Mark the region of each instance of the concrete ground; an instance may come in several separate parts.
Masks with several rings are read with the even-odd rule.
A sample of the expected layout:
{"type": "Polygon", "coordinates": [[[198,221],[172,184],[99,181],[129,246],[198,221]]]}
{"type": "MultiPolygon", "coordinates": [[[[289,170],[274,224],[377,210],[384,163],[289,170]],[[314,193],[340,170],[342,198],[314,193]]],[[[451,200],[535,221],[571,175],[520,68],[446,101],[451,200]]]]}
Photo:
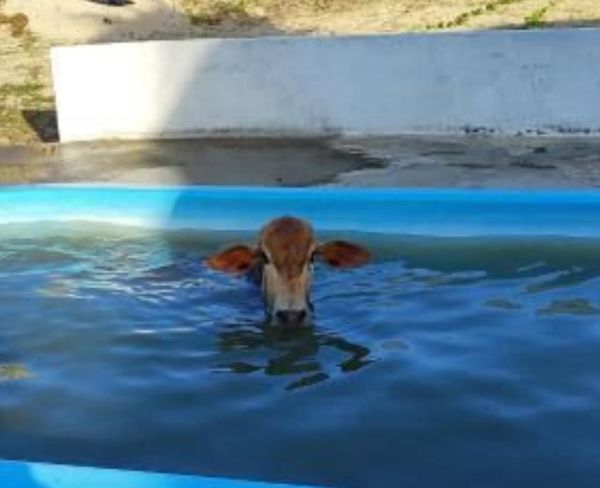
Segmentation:
{"type": "Polygon", "coordinates": [[[0,184],[47,183],[63,182],[116,183],[151,185],[184,185],[188,184],[305,186],[333,181],[338,174],[374,166],[368,159],[333,148],[327,141],[309,140],[238,140],[216,139],[215,140],[147,141],[118,143],[112,142],[67,144],[63,145],[54,144],[39,147],[29,146],[0,148],[0,184]]]}
{"type": "Polygon", "coordinates": [[[385,167],[378,169],[366,169],[338,175],[333,184],[344,186],[497,188],[600,188],[600,138],[560,137],[517,137],[461,136],[455,137],[400,137],[341,142],[337,147],[341,150],[358,149],[369,157],[387,162],[385,167]]]}
{"type": "Polygon", "coordinates": [[[348,187],[448,187],[473,188],[600,188],[600,138],[560,137],[494,137],[473,135],[458,137],[408,136],[389,138],[301,140],[229,140],[225,139],[119,143],[113,142],[0,148],[0,184],[68,182],[170,185],[182,184],[295,186],[328,185],[348,187]]]}

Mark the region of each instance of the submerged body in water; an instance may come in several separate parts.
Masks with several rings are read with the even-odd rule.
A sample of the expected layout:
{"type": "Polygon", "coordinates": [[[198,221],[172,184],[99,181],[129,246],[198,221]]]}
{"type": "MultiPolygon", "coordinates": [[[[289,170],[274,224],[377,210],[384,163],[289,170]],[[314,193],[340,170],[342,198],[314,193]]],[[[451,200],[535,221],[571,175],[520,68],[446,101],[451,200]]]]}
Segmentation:
{"type": "Polygon", "coordinates": [[[442,239],[349,234],[338,237],[366,244],[375,260],[362,268],[334,270],[316,263],[313,294],[316,310],[313,328],[289,331],[264,326],[260,293],[252,282],[209,270],[202,261],[225,244],[254,238],[250,235],[178,233],[80,225],[37,228],[16,225],[4,228],[0,238],[0,364],[20,364],[29,374],[0,383],[0,457],[340,486],[530,486],[599,485],[600,414],[596,405],[600,394],[600,244],[595,240],[543,239],[442,239]]]}

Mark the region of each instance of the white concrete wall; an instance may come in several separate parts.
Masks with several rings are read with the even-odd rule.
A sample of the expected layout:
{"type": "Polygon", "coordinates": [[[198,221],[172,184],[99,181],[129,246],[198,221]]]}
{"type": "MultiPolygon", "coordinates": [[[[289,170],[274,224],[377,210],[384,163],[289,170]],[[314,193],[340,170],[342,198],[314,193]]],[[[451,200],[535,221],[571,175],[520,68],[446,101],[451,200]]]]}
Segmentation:
{"type": "Polygon", "coordinates": [[[388,135],[408,133],[460,133],[472,130],[511,134],[521,132],[600,134],[600,29],[571,29],[565,30],[511,31],[332,38],[265,38],[240,40],[208,39],[112,44],[55,48],[52,57],[61,139],[65,141],[107,138],[150,138],[224,134],[239,135],[388,135]]]}

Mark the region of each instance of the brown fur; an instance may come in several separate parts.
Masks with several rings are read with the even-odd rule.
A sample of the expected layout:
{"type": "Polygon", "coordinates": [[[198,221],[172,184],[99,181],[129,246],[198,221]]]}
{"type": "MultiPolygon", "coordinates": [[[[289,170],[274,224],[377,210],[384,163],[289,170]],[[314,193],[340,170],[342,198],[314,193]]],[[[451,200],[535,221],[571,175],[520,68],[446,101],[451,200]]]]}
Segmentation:
{"type": "Polygon", "coordinates": [[[291,217],[283,217],[272,221],[262,229],[260,236],[260,246],[278,270],[290,280],[300,275],[306,263],[309,261],[314,248],[313,232],[309,224],[301,220],[291,217]]]}
{"type": "Polygon", "coordinates": [[[231,273],[247,271],[252,265],[256,258],[254,251],[246,246],[238,245],[230,248],[225,252],[213,256],[207,260],[207,264],[212,268],[231,273]]]}

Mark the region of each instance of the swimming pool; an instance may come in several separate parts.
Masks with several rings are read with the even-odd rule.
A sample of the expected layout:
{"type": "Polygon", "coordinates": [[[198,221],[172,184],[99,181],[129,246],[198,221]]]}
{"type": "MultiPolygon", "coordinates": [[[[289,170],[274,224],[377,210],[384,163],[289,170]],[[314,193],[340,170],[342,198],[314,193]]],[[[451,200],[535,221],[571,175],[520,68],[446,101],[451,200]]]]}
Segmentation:
{"type": "Polygon", "coordinates": [[[0,382],[0,458],[329,486],[564,486],[596,486],[600,480],[597,452],[600,448],[600,381],[600,194],[433,191],[371,191],[178,188],[158,189],[76,187],[42,187],[9,189],[0,194],[0,363],[20,365],[20,379],[0,382]],[[250,240],[261,222],[284,212],[309,218],[323,237],[348,237],[371,248],[375,260],[365,267],[341,271],[317,265],[313,292],[316,314],[314,328],[291,332],[263,327],[260,293],[250,282],[206,269],[201,260],[225,244],[250,240]]]}

